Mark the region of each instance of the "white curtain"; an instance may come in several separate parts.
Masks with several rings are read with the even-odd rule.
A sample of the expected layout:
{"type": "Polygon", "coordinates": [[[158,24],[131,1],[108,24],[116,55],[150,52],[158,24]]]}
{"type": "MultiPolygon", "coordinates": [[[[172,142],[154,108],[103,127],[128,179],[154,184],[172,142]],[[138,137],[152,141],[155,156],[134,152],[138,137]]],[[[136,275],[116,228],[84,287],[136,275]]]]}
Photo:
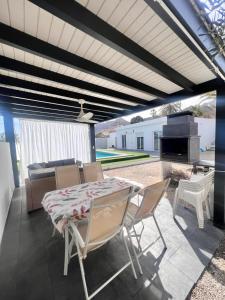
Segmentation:
{"type": "Polygon", "coordinates": [[[20,118],[20,123],[21,167],[21,174],[22,182],[27,176],[27,166],[32,163],[38,163],[70,158],[74,158],[84,162],[90,162],[90,148],[89,125],[85,124],[72,123],[68,123],[49,121],[25,120],[20,118]]]}

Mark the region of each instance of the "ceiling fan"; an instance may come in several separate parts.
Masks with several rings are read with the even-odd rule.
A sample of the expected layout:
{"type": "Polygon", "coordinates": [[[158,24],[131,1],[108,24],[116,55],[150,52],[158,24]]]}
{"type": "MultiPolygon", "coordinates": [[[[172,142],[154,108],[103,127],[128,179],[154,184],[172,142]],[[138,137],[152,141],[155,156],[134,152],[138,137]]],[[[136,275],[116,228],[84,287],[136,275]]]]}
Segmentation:
{"type": "Polygon", "coordinates": [[[85,113],[83,109],[83,104],[84,106],[85,101],[84,99],[80,99],[79,102],[80,106],[81,104],[81,109],[79,114],[77,118],[76,117],[76,121],[80,122],[89,123],[98,123],[97,121],[91,120],[94,115],[92,112],[85,113]]]}

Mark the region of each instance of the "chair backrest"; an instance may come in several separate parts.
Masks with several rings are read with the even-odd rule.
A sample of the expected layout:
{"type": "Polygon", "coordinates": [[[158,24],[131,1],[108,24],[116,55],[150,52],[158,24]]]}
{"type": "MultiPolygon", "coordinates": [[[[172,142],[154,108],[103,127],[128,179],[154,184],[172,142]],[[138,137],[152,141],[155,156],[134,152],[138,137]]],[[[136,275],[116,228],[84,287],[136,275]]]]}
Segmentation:
{"type": "Polygon", "coordinates": [[[72,186],[77,185],[81,183],[79,167],[75,165],[67,165],[69,166],[65,166],[57,167],[55,169],[56,187],[58,189],[60,189],[72,186]]]}
{"type": "Polygon", "coordinates": [[[82,165],[82,161],[78,160],[76,160],[75,164],[79,167],[83,166],[82,165]]]}
{"type": "Polygon", "coordinates": [[[102,180],[104,179],[103,173],[102,169],[101,164],[100,162],[94,162],[92,163],[87,163],[83,164],[83,168],[84,180],[86,182],[90,182],[102,180]]]}
{"type": "Polygon", "coordinates": [[[87,232],[85,244],[84,253],[93,248],[97,248],[105,243],[116,235],[120,231],[123,226],[124,220],[129,202],[132,195],[133,188],[129,187],[105,196],[98,198],[93,201],[91,205],[89,217],[88,222],[87,232]]]}
{"type": "Polygon", "coordinates": [[[215,171],[213,170],[209,171],[204,177],[204,183],[205,191],[204,195],[206,198],[208,194],[209,194],[211,186],[212,186],[214,178],[215,171]]]}
{"type": "Polygon", "coordinates": [[[182,189],[194,192],[204,192],[205,195],[208,195],[209,192],[214,178],[214,170],[212,170],[207,173],[207,174],[203,176],[199,176],[199,180],[198,178],[187,180],[180,180],[179,184],[179,188],[183,188],[182,189]]]}
{"type": "Polygon", "coordinates": [[[170,182],[170,178],[167,179],[159,182],[145,188],[144,191],[143,198],[140,206],[136,213],[135,218],[136,219],[142,219],[146,217],[147,217],[153,213],[159,202],[166,191],[170,182]]]}

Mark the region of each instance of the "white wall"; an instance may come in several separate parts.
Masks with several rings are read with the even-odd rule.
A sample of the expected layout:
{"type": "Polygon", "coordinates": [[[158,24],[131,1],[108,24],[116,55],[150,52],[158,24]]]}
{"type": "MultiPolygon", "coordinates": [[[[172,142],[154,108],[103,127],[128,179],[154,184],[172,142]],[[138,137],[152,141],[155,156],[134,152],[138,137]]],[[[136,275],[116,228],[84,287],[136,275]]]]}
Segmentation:
{"type": "Polygon", "coordinates": [[[6,220],[14,189],[14,183],[12,167],[10,152],[9,144],[4,142],[0,142],[0,243],[2,238],[2,237],[6,220]]]}
{"type": "Polygon", "coordinates": [[[95,139],[96,149],[106,149],[107,147],[107,138],[97,138],[95,139]]]}
{"type": "MultiPolygon", "coordinates": [[[[117,149],[122,149],[122,135],[126,135],[126,149],[131,150],[137,150],[137,136],[144,136],[144,151],[154,151],[154,131],[162,131],[162,126],[167,124],[167,117],[162,117],[134,124],[131,124],[118,128],[116,132],[117,144],[117,149]]],[[[204,150],[212,143],[215,141],[215,119],[199,118],[195,118],[195,122],[199,123],[198,124],[198,133],[200,137],[200,147],[204,150]]]]}
{"type": "Polygon", "coordinates": [[[108,138],[107,139],[107,148],[112,148],[113,145],[116,149],[116,132],[112,132],[108,138]]]}
{"type": "Polygon", "coordinates": [[[212,144],[215,144],[215,119],[199,118],[196,117],[194,121],[198,123],[198,133],[200,137],[200,147],[204,150],[212,144]]]}
{"type": "Polygon", "coordinates": [[[138,123],[128,125],[121,127],[116,131],[117,143],[117,148],[120,149],[122,148],[122,135],[126,135],[126,136],[127,149],[134,150],[138,149],[137,148],[137,137],[139,136],[143,136],[144,138],[144,150],[147,151],[154,151],[154,132],[157,131],[162,131],[162,126],[167,123],[167,119],[166,117],[163,117],[159,118],[138,123]]]}

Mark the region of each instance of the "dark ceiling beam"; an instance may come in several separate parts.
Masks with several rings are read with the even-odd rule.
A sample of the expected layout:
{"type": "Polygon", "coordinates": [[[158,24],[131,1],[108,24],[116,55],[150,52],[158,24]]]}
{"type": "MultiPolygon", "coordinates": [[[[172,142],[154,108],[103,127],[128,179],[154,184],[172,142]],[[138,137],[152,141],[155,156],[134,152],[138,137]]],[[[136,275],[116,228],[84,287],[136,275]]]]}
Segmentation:
{"type": "Polygon", "coordinates": [[[1,75],[0,78],[0,84],[4,84],[12,86],[17,87],[23,88],[35,91],[56,95],[64,97],[69,97],[77,100],[79,99],[83,99],[87,101],[92,103],[92,105],[99,104],[101,104],[110,106],[115,107],[113,108],[119,107],[123,109],[128,109],[128,110],[132,108],[132,106],[125,104],[121,103],[117,103],[109,100],[91,96],[71,91],[50,86],[37,83],[20,79],[12,77],[1,75]]]}
{"type": "MultiPolygon", "coordinates": [[[[22,91],[20,90],[12,89],[4,87],[0,87],[0,94],[13,97],[17,97],[21,98],[34,100],[46,102],[53,104],[55,104],[69,106],[73,107],[73,108],[78,110],[81,108],[80,107],[79,103],[74,101],[60,98],[54,97],[38,94],[27,92],[22,91]]],[[[93,112],[94,113],[100,113],[100,111],[102,115],[115,116],[115,117],[120,115],[124,112],[122,110],[120,111],[110,108],[110,109],[105,107],[99,106],[94,106],[89,104],[85,104],[84,106],[84,110],[93,112]]]]}
{"type": "MultiPolygon", "coordinates": [[[[120,92],[87,82],[74,78],[58,73],[48,70],[22,62],[9,58],[0,55],[0,68],[17,72],[23,73],[27,75],[34,76],[38,78],[44,79],[78,88],[96,93],[120,99],[125,100],[141,105],[148,105],[148,100],[143,99],[120,92]]],[[[85,96],[85,90],[84,93],[85,96]]]]}
{"type": "Polygon", "coordinates": [[[178,72],[153,55],[106,22],[77,2],[73,0],[62,1],[60,0],[29,0],[33,3],[82,31],[112,48],[154,72],[176,84],[186,89],[191,90],[193,83],[178,72]]]}
{"type": "MultiPolygon", "coordinates": [[[[37,108],[25,109],[18,108],[13,106],[9,104],[5,105],[5,103],[1,103],[0,101],[0,112],[2,108],[5,109],[10,109],[10,110],[13,114],[17,114],[21,115],[21,114],[25,115],[29,115],[31,116],[40,118],[43,117],[51,119],[56,119],[66,120],[70,120],[71,122],[80,123],[82,123],[76,120],[76,116],[73,115],[61,114],[49,112],[44,111],[37,108]]],[[[93,121],[100,122],[105,121],[103,120],[95,120],[93,121]]],[[[89,122],[81,122],[84,123],[88,123],[89,125],[89,122]]]]}
{"type": "Polygon", "coordinates": [[[220,54],[212,57],[210,53],[212,49],[216,47],[215,42],[212,37],[208,32],[205,26],[193,7],[191,1],[183,0],[162,0],[170,10],[179,21],[182,25],[189,33],[195,41],[202,49],[208,56],[211,61],[213,61],[215,68],[212,66],[209,68],[215,73],[217,77],[222,76],[216,73],[218,69],[225,77],[225,59],[224,55],[220,54]]]}
{"type": "MultiPolygon", "coordinates": [[[[77,118],[73,116],[61,115],[55,114],[43,112],[44,111],[30,110],[26,110],[11,108],[12,113],[15,114],[23,114],[30,115],[38,117],[42,116],[44,117],[53,118],[57,118],[63,120],[67,120],[71,122],[87,124],[91,124],[88,122],[79,122],[79,121],[75,119],[77,118]]],[[[92,120],[96,122],[101,122],[101,120],[92,120]]]]}
{"type": "Polygon", "coordinates": [[[167,94],[161,91],[143,83],[109,69],[105,67],[88,60],[75,54],[71,53],[53,45],[36,38],[36,37],[27,34],[2,23],[0,23],[0,40],[1,42],[11,46],[42,57],[63,65],[70,67],[101,78],[115,82],[118,84],[137,90],[154,95],[160,98],[164,98],[167,94]]]}
{"type": "MultiPolygon", "coordinates": [[[[72,114],[74,115],[79,114],[80,109],[69,106],[62,106],[55,104],[30,100],[20,98],[16,98],[7,96],[4,96],[0,95],[0,103],[4,104],[5,105],[9,105],[16,108],[25,108],[29,109],[31,108],[35,108],[52,111],[58,112],[64,114],[72,114]]],[[[100,114],[102,113],[96,113],[98,114],[94,114],[94,118],[100,120],[105,119],[103,120],[110,118],[110,117],[103,115],[100,114]]]]}
{"type": "Polygon", "coordinates": [[[50,112],[43,109],[39,109],[37,108],[31,107],[28,109],[27,107],[19,108],[12,105],[9,106],[13,112],[24,113],[43,114],[43,115],[56,117],[63,118],[70,118],[75,120],[76,119],[76,115],[70,115],[58,113],[51,111],[50,112]]]}
{"type": "Polygon", "coordinates": [[[24,113],[12,112],[14,118],[31,119],[43,120],[50,121],[57,121],[66,122],[79,123],[74,120],[75,119],[65,118],[61,118],[54,116],[48,116],[41,114],[38,115],[30,113],[24,113]]]}
{"type": "Polygon", "coordinates": [[[206,58],[201,52],[195,45],[180,28],[177,24],[168,13],[164,10],[159,2],[150,0],[144,0],[151,8],[167,25],[167,26],[171,28],[174,32],[189,48],[211,71],[217,76],[217,73],[212,68],[212,66],[206,58]]]}
{"type": "MultiPolygon", "coordinates": [[[[54,116],[62,118],[70,118],[75,120],[78,116],[78,114],[71,114],[59,112],[52,110],[46,109],[42,107],[37,107],[19,106],[11,104],[8,104],[7,107],[9,107],[12,111],[20,113],[30,113],[45,114],[50,116],[54,116]]],[[[93,120],[98,121],[102,120],[104,119],[93,118],[93,120]]]]}

